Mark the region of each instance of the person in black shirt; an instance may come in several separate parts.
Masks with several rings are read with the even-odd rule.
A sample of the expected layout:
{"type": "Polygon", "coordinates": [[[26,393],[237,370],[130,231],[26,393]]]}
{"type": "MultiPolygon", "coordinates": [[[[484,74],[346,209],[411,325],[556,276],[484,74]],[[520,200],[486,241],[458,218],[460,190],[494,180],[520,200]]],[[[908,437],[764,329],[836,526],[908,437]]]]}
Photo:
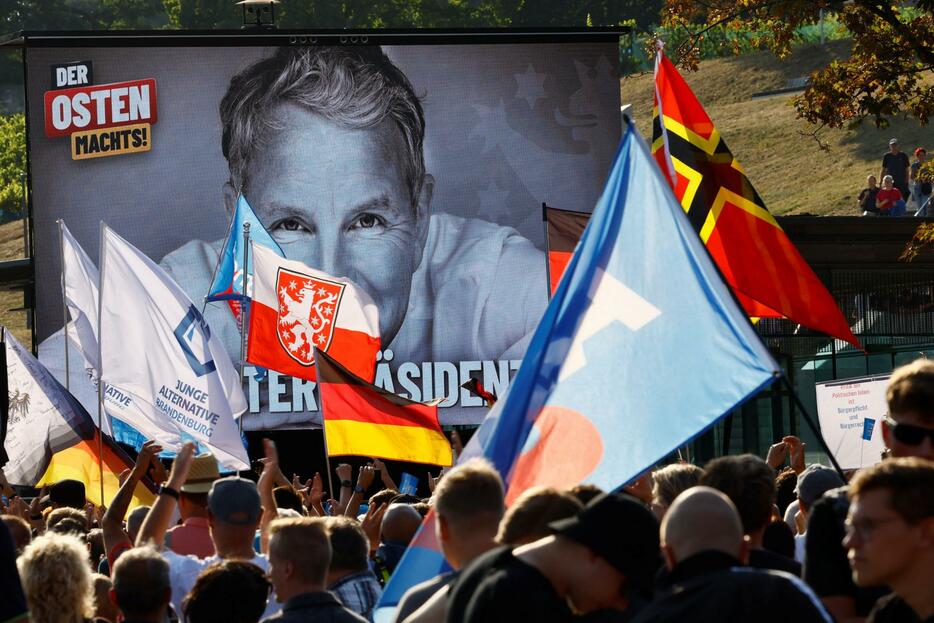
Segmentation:
{"type": "Polygon", "coordinates": [[[304,518],[276,519],[269,525],[269,565],[268,574],[274,588],[277,600],[284,603],[282,611],[263,620],[266,623],[367,623],[365,619],[341,605],[334,594],[325,590],[327,573],[332,554],[324,518],[304,518]]]}
{"type": "Polygon", "coordinates": [[[879,210],[876,204],[876,199],[879,189],[875,175],[869,175],[867,178],[867,187],[862,189],[858,197],[858,208],[863,216],[871,214],[878,214],[879,210]]]}
{"type": "Polygon", "coordinates": [[[0,621],[7,623],[17,623],[29,621],[29,615],[23,590],[21,586],[16,564],[16,553],[10,532],[4,524],[0,521],[0,593],[3,597],[0,601],[0,621]]]}
{"type": "Polygon", "coordinates": [[[749,567],[773,569],[787,572],[800,577],[801,573],[801,565],[793,559],[767,550],[762,547],[762,536],[770,520],[776,495],[775,474],[771,467],[760,458],[750,454],[720,457],[709,462],[705,467],[705,473],[700,480],[701,484],[721,491],[728,497],[738,510],[742,522],[744,533],[750,538],[751,548],[748,558],[749,567]]]}
{"type": "Polygon", "coordinates": [[[655,600],[639,613],[633,623],[661,623],[689,621],[693,623],[754,621],[760,623],[793,621],[804,623],[829,623],[832,619],[809,588],[796,578],[783,572],[748,568],[742,566],[749,553],[749,542],[745,539],[740,518],[735,507],[723,493],[709,487],[697,486],[679,495],[665,516],[661,529],[662,550],[669,573],[655,600]]]}
{"type": "Polygon", "coordinates": [[[889,151],[884,154],[882,161],[882,168],[879,178],[883,179],[887,174],[892,176],[894,185],[901,192],[902,196],[906,201],[909,196],[909,190],[908,183],[910,172],[910,160],[907,154],[900,151],[898,141],[895,137],[889,140],[889,151]]]}
{"type": "MultiPolygon", "coordinates": [[[[851,502],[846,523],[846,537],[843,543],[847,550],[854,581],[861,586],[889,585],[894,594],[881,599],[869,614],[867,623],[928,623],[934,621],[934,503],[934,462],[916,458],[890,459],[858,473],[851,484],[849,493],[851,502]]],[[[934,442],[934,430],[928,435],[934,442]]]]}
{"type": "Polygon", "coordinates": [[[447,621],[462,620],[466,623],[490,623],[529,620],[543,623],[572,621],[575,614],[585,614],[608,608],[626,611],[632,598],[647,591],[660,564],[658,525],[654,516],[645,506],[629,496],[618,494],[604,494],[594,499],[576,516],[550,524],[553,535],[511,551],[507,547],[494,550],[479,558],[466,569],[453,589],[447,621]],[[457,604],[466,603],[462,619],[457,604]]]}

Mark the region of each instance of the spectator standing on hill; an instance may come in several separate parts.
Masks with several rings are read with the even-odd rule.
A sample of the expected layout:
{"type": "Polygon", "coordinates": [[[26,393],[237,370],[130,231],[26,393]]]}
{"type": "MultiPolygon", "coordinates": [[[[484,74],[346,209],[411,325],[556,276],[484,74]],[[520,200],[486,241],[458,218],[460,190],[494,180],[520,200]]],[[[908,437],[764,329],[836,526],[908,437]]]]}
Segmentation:
{"type": "Polygon", "coordinates": [[[931,196],[932,188],[931,182],[927,181],[923,181],[919,179],[919,173],[926,160],[926,150],[922,147],[918,147],[914,153],[916,160],[911,164],[910,177],[912,184],[912,195],[917,205],[917,209],[925,212],[916,214],[920,216],[926,215],[927,207],[926,203],[931,196]]]}
{"type": "Polygon", "coordinates": [[[870,174],[867,177],[867,184],[866,188],[862,189],[858,197],[858,208],[863,216],[879,214],[879,210],[876,205],[879,189],[876,176],[870,174]]]}
{"type": "Polygon", "coordinates": [[[904,210],[904,194],[894,185],[894,181],[892,175],[886,175],[883,179],[882,187],[877,193],[876,205],[880,216],[900,216],[904,210]]]}
{"type": "Polygon", "coordinates": [[[851,502],[847,519],[844,545],[849,551],[848,555],[854,581],[861,586],[888,585],[894,593],[878,600],[867,618],[867,623],[922,623],[934,621],[934,482],[934,463],[918,458],[890,459],[857,474],[849,488],[851,502]]]}
{"type": "Polygon", "coordinates": [[[900,151],[899,142],[895,137],[889,140],[889,148],[888,152],[884,154],[882,161],[882,168],[880,176],[884,180],[885,175],[891,175],[894,181],[894,185],[901,193],[903,198],[907,198],[909,194],[908,182],[910,174],[910,161],[908,155],[900,151]]]}

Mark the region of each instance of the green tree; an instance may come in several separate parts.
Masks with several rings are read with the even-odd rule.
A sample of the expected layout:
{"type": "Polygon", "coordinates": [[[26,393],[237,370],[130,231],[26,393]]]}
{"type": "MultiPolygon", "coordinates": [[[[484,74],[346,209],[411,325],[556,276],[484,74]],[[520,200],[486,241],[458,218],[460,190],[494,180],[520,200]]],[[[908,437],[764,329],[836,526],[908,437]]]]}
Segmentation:
{"type": "Polygon", "coordinates": [[[696,68],[702,43],[709,32],[723,26],[735,31],[750,34],[749,42],[757,48],[770,49],[781,58],[788,54],[801,27],[818,23],[822,11],[835,12],[839,20],[852,35],[852,52],[849,59],[834,62],[811,74],[808,87],[794,102],[798,116],[817,127],[841,127],[870,119],[880,127],[887,127],[890,117],[905,113],[926,124],[934,109],[934,87],[930,79],[934,65],[934,17],[931,12],[934,0],[919,0],[914,7],[898,7],[888,0],[850,0],[844,3],[835,0],[710,0],[702,3],[691,0],[665,0],[663,27],[685,31],[687,36],[679,47],[667,52],[683,67],[696,68]]]}
{"type": "Polygon", "coordinates": [[[12,115],[0,115],[0,217],[9,214],[21,214],[23,197],[21,177],[25,169],[25,118],[22,113],[12,115]]]}

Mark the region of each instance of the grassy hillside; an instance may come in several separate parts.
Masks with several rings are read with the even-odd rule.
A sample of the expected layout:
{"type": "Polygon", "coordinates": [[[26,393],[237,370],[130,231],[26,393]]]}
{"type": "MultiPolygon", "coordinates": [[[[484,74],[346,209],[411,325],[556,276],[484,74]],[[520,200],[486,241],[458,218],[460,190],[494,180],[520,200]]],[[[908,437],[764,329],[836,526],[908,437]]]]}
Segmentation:
{"type": "MultiPolygon", "coordinates": [[[[27,326],[27,317],[25,311],[12,311],[23,306],[23,296],[21,292],[13,292],[0,290],[0,325],[7,327],[28,349],[31,344],[31,331],[27,326]]],[[[15,221],[0,226],[0,261],[20,258],[24,258],[23,235],[23,221],[15,221]]]]}
{"type": "MultiPolygon", "coordinates": [[[[878,130],[868,122],[853,130],[825,130],[821,135],[830,151],[820,151],[814,139],[801,134],[810,128],[804,121],[796,119],[790,95],[751,100],[753,93],[785,87],[790,79],[805,76],[836,58],[848,55],[849,42],[840,42],[799,48],[788,58],[780,61],[768,53],[704,61],[696,73],[684,76],[773,214],[856,215],[855,199],[869,173],[879,174],[882,156],[891,137],[899,137],[903,151],[912,151],[918,145],[934,150],[934,126],[920,127],[915,120],[895,120],[889,129],[878,130]]],[[[638,129],[647,139],[651,136],[652,74],[624,78],[621,82],[621,102],[632,104],[638,129]]]]}

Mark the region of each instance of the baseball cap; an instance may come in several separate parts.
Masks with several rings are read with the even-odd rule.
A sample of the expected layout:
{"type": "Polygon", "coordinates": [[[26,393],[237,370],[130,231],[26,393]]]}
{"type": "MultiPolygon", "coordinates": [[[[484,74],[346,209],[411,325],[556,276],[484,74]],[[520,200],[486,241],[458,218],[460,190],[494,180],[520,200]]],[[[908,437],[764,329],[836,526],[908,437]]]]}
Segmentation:
{"type": "Polygon", "coordinates": [[[212,454],[206,453],[195,457],[192,462],[188,475],[184,483],[180,488],[181,492],[188,493],[206,493],[210,491],[214,482],[220,478],[217,462],[212,454]]]}
{"type": "Polygon", "coordinates": [[[50,503],[54,503],[61,507],[70,507],[78,509],[82,509],[86,503],[85,486],[83,482],[71,479],[64,479],[50,485],[48,489],[48,494],[39,502],[43,505],[50,503]]]}
{"type": "Polygon", "coordinates": [[[575,516],[550,523],[549,527],[553,533],[577,542],[585,546],[623,573],[632,584],[638,587],[650,586],[661,563],[659,531],[659,524],[654,515],[639,501],[628,495],[609,493],[596,497],[575,516]]]}
{"type": "Polygon", "coordinates": [[[208,496],[208,507],[214,517],[221,522],[236,525],[248,525],[258,521],[262,511],[259,493],[255,484],[249,480],[233,476],[214,481],[208,496]]]}
{"type": "Polygon", "coordinates": [[[800,501],[809,506],[822,497],[825,492],[845,485],[844,481],[836,471],[828,467],[817,464],[811,464],[798,476],[795,491],[800,501]]]}
{"type": "Polygon", "coordinates": [[[899,142],[897,138],[891,138],[889,142],[889,145],[896,144],[899,142]]]}

